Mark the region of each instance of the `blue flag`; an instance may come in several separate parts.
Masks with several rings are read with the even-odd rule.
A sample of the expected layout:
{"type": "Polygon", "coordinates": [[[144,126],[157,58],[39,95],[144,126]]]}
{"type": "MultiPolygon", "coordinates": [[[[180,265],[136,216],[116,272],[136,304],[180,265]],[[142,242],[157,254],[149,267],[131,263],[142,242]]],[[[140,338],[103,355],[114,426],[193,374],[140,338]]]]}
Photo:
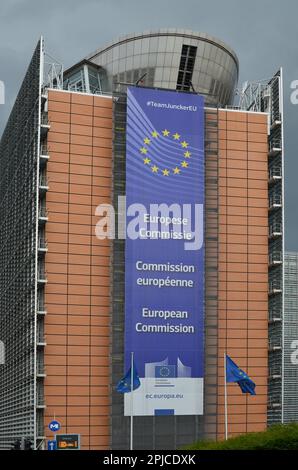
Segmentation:
{"type": "Polygon", "coordinates": [[[226,355],[226,382],[236,382],[242,390],[242,393],[248,393],[252,395],[256,395],[255,388],[255,384],[248,376],[245,372],[238,367],[228,355],[226,355]]]}
{"type": "MultiPolygon", "coordinates": [[[[119,393],[127,393],[132,391],[131,388],[131,367],[126,374],[119,382],[116,389],[119,393]]],[[[139,376],[135,365],[133,362],[133,390],[135,390],[139,388],[141,384],[140,381],[139,376]]]]}

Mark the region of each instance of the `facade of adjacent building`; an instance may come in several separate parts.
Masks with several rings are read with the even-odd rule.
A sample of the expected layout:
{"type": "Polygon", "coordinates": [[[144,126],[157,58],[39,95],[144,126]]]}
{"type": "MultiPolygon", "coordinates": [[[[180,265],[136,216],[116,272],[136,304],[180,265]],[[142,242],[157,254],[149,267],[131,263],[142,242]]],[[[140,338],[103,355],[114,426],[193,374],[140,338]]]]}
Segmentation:
{"type": "Polygon", "coordinates": [[[285,300],[284,315],[284,328],[283,347],[284,351],[283,362],[283,368],[275,372],[280,375],[283,374],[283,393],[284,397],[283,416],[284,423],[298,422],[298,408],[297,404],[298,384],[298,362],[297,358],[298,342],[298,252],[285,252],[285,292],[284,296],[285,300]]]}
{"type": "Polygon", "coordinates": [[[115,202],[118,195],[125,194],[126,85],[157,87],[205,95],[205,198],[205,399],[203,416],[172,416],[134,417],[135,449],[175,449],[201,438],[220,439],[224,438],[224,352],[228,353],[257,383],[257,396],[242,395],[235,384],[228,385],[229,435],[265,429],[268,424],[282,420],[282,379],[272,376],[271,369],[282,366],[283,296],[283,163],[281,78],[280,71],[268,81],[248,84],[241,96],[240,107],[231,107],[238,76],[238,58],[229,47],[212,37],[183,30],[163,30],[124,38],[98,51],[62,73],[58,66],[44,74],[44,40],[39,42],[1,141],[0,154],[1,175],[0,186],[1,240],[0,335],[6,346],[6,364],[0,370],[0,446],[7,449],[19,437],[31,438],[36,448],[43,448],[52,435],[47,425],[54,417],[62,424],[61,433],[81,434],[81,449],[126,449],[129,445],[129,418],[123,414],[123,396],[114,390],[124,371],[124,240],[100,240],[95,237],[96,209],[99,204],[115,202]]]}

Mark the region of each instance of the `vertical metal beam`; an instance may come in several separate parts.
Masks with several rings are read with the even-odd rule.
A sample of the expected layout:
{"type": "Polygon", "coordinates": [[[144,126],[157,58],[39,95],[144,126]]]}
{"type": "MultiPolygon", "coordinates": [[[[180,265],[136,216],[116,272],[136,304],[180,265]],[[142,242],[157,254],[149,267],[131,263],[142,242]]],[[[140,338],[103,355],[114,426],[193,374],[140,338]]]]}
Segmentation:
{"type": "Polygon", "coordinates": [[[88,69],[88,65],[86,64],[84,64],[83,71],[84,80],[85,90],[83,90],[87,93],[91,93],[90,90],[89,76],[88,69]]]}
{"type": "Polygon", "coordinates": [[[35,282],[34,321],[34,440],[33,447],[35,451],[37,447],[37,339],[37,321],[38,299],[37,285],[38,273],[38,240],[39,218],[39,175],[40,153],[40,146],[41,140],[40,136],[41,128],[41,97],[43,81],[44,65],[44,49],[43,36],[40,39],[40,58],[39,81],[38,111],[38,128],[37,145],[38,151],[36,166],[37,164],[36,173],[36,197],[35,201],[36,207],[35,236],[35,282]]]}
{"type": "Polygon", "coordinates": [[[284,350],[285,346],[285,339],[284,335],[285,327],[285,321],[284,317],[285,307],[285,200],[284,177],[285,173],[284,156],[284,123],[283,118],[284,114],[283,103],[283,70],[284,69],[280,68],[279,87],[279,101],[281,120],[281,140],[282,156],[281,154],[282,162],[281,161],[282,169],[282,178],[281,182],[282,186],[282,248],[282,385],[281,383],[282,389],[281,394],[282,398],[281,403],[282,407],[281,418],[281,422],[284,423],[284,389],[285,385],[284,380],[285,354],[284,350]]]}

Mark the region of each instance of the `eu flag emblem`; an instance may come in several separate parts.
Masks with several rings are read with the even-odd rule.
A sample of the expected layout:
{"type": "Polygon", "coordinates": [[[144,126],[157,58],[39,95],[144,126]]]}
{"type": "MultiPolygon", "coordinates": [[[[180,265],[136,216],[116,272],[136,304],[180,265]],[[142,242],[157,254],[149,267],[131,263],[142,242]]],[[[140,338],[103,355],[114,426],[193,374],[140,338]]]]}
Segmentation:
{"type": "Polygon", "coordinates": [[[155,367],[155,377],[158,378],[172,378],[176,377],[176,369],[175,365],[160,365],[155,367]]]}
{"type": "Polygon", "coordinates": [[[189,145],[190,145],[177,131],[174,133],[167,129],[160,131],[154,130],[149,134],[144,137],[139,150],[141,160],[151,173],[155,175],[160,175],[164,177],[176,176],[188,169],[190,164],[193,150],[189,145]],[[165,166],[160,167],[158,160],[163,161],[169,157],[167,163],[163,162],[165,166]],[[173,163],[173,154],[176,154],[177,159],[173,163]]]}
{"type": "Polygon", "coordinates": [[[226,382],[234,382],[238,384],[241,389],[242,393],[248,393],[251,395],[256,395],[255,388],[255,384],[242,369],[240,369],[238,365],[226,354],[226,382]]]}
{"type": "Polygon", "coordinates": [[[135,364],[133,364],[133,377],[131,377],[131,366],[130,368],[127,372],[125,376],[121,379],[117,385],[116,390],[120,393],[126,393],[130,392],[139,388],[141,384],[137,370],[135,366],[135,364]],[[133,382],[133,387],[131,387],[131,382],[133,382]]]}

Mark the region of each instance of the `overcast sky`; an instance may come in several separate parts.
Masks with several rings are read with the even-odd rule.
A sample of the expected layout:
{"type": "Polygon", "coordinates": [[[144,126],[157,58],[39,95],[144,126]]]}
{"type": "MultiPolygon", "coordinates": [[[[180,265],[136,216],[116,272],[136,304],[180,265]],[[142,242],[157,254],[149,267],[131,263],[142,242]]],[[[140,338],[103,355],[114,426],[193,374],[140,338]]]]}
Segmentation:
{"type": "Polygon", "coordinates": [[[286,171],[285,183],[286,195],[286,249],[298,252],[298,203],[298,106],[290,103],[290,83],[294,80],[298,80],[298,3],[294,0],[249,0],[111,0],[1,0],[0,7],[0,80],[4,81],[6,88],[6,105],[0,105],[0,135],[5,123],[39,36],[44,35],[47,51],[67,67],[78,61],[104,43],[122,34],[164,27],[180,27],[208,33],[222,39],[236,51],[240,62],[240,83],[244,81],[270,77],[281,65],[284,70],[285,139],[286,151],[285,159],[286,171]]]}

